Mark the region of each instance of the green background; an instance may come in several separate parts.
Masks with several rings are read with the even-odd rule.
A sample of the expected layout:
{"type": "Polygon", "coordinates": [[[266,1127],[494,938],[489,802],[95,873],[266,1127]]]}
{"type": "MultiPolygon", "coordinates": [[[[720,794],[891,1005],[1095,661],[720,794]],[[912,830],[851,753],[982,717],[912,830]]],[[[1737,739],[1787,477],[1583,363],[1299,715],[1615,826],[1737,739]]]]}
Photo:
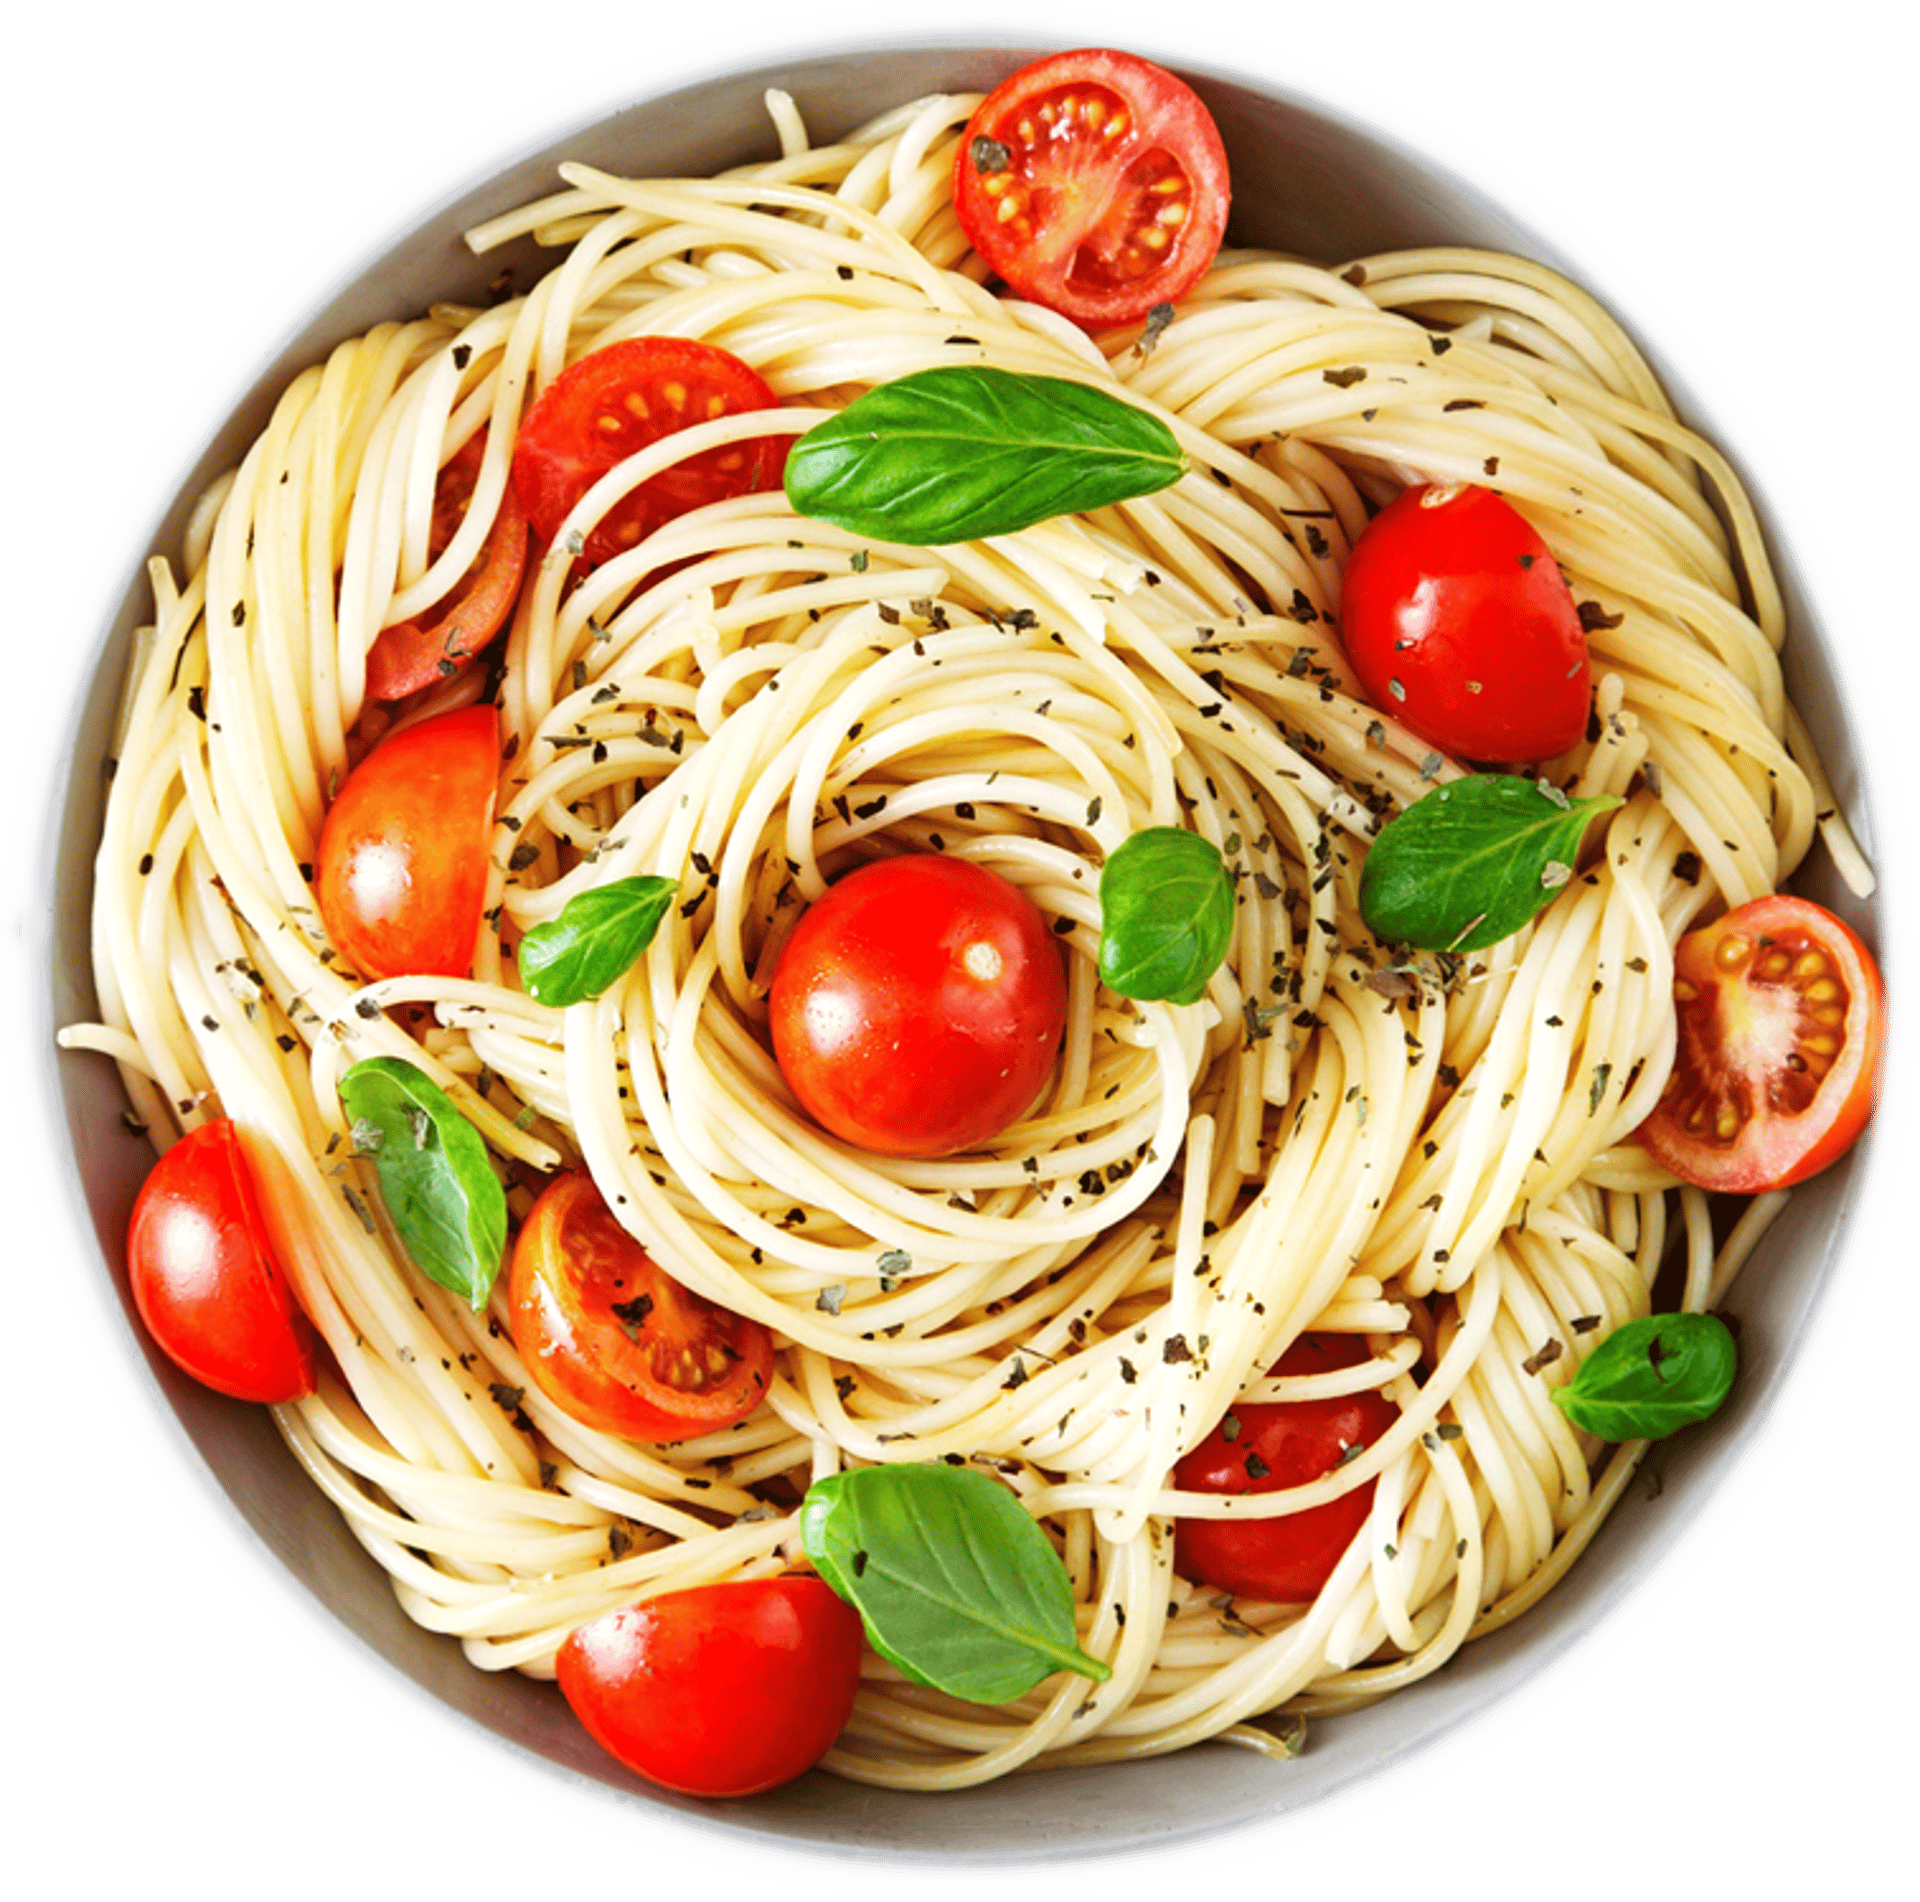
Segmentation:
{"type": "MultiPolygon", "coordinates": [[[[696,15],[652,0],[573,0],[558,8],[357,0],[300,8],[175,0],[136,14],[81,6],[10,28],[6,162],[14,209],[4,299],[13,691],[0,710],[10,780],[65,608],[140,456],[263,296],[376,194],[481,125],[554,87],[682,37],[696,15]]],[[[1692,331],[1793,467],[1855,606],[1897,738],[1912,728],[1920,679],[1912,653],[1912,32],[1885,0],[1827,0],[1811,9],[1638,0],[1582,10],[1463,0],[1305,10],[1214,0],[1180,16],[1284,46],[1415,106],[1516,170],[1610,245],[1692,331]]],[[[242,1597],[172,1512],[100,1389],[50,1266],[14,1145],[0,1165],[12,1251],[6,1389],[13,1505],[0,1574],[6,1636],[6,1861],[25,1892],[319,1896],[649,1884],[676,1896],[736,1896],[756,1886],[596,1837],[481,1783],[353,1699],[242,1597]]],[[[1902,1866],[1912,1761],[1914,1500],[1905,1381],[1919,1317],[1910,1260],[1920,1228],[1910,1170],[1876,1272],[1795,1455],[1668,1609],[1599,1675],[1500,1750],[1396,1809],[1282,1857],[1164,1887],[1185,1902],[1384,1880],[1462,1896],[1507,1880],[1560,1898],[1723,1891],[1773,1896],[1902,1866]]],[[[712,5],[696,21],[707,32],[763,11],[712,5]]]]}

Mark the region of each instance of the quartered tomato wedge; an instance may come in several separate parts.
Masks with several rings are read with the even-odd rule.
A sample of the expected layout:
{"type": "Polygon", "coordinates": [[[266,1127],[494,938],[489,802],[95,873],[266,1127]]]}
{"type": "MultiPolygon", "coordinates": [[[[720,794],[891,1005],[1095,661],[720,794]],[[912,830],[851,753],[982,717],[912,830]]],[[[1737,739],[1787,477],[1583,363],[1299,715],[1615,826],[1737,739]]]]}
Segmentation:
{"type": "MultiPolygon", "coordinates": [[[[497,635],[511,613],[520,588],[527,555],[527,519],[512,484],[508,482],[492,527],[467,573],[449,593],[414,620],[382,629],[366,657],[366,692],[376,700],[393,701],[452,676],[497,635]]],[[[477,432],[441,470],[436,487],[429,536],[429,561],[438,560],[452,541],[470,507],[485,450],[486,430],[477,432]]]]}
{"type": "MultiPolygon", "coordinates": [[[[526,414],[515,448],[511,477],[537,538],[550,545],[568,513],[597,481],[621,462],[666,436],[721,416],[777,408],[778,398],[750,366],[722,349],[683,337],[645,336],[615,342],[579,358],[548,385],[526,414]]],[[[579,551],[589,563],[603,563],[634,545],[669,520],[711,502],[780,487],[790,437],[782,435],[726,445],[683,460],[631,491],[602,518],[579,551]]]]}
{"type": "Polygon", "coordinates": [[[514,1244],[508,1281],[513,1337],[531,1376],[556,1406],[587,1427],[653,1443],[673,1443],[726,1428],[754,1411],[764,1398],[773,1367],[772,1337],[761,1323],[725,1310],[678,1284],[616,1220],[589,1176],[569,1173],[554,1180],[537,1199],[514,1244]]]}
{"type": "Polygon", "coordinates": [[[1881,976],[1868,949],[1843,921],[1812,901],[1776,894],[1747,903],[1681,940],[1674,955],[1678,1045],[1672,1074],[1660,1101],[1638,1134],[1651,1156],[1685,1181],[1713,1190],[1755,1194],[1799,1183],[1838,1159],[1861,1133],[1877,1097],[1884,1042],[1885,998],[1881,976]]]}
{"type": "Polygon", "coordinates": [[[202,1124],[169,1148],[146,1179],[135,1202],[128,1235],[129,1278],[139,1314],[149,1333],[173,1361],[196,1380],[236,1399],[278,1404],[310,1396],[315,1387],[314,1334],[270,1248],[252,1177],[233,1122],[222,1119],[202,1124]]]}
{"type": "MultiPolygon", "coordinates": [[[[1392,1426],[1398,1410],[1376,1390],[1328,1399],[1240,1405],[1176,1466],[1176,1484],[1181,1490],[1217,1493],[1258,1493],[1297,1487],[1336,1469],[1355,1447],[1371,1444],[1392,1426]]],[[[1340,1497],[1296,1514],[1268,1519],[1182,1519],[1177,1522],[1177,1568],[1187,1578],[1233,1594],[1285,1603],[1309,1601],[1316,1596],[1367,1519],[1376,1487],[1371,1481],[1340,1497]]],[[[1300,1376],[1354,1366],[1369,1357],[1365,1341],[1353,1336],[1308,1333],[1293,1344],[1270,1371],[1275,1376],[1300,1376]]]]}
{"type": "Polygon", "coordinates": [[[327,813],[316,857],[314,892],[332,945],[368,980],[401,975],[466,976],[471,965],[485,905],[492,810],[501,763],[497,711],[481,704],[426,719],[381,741],[348,776],[327,813]]]}
{"type": "Polygon", "coordinates": [[[788,1575],[763,1579],[725,1581],[662,1594],[596,1619],[572,1631],[557,1655],[557,1676],[568,1703],[596,1741],[629,1768],[665,1787],[703,1797],[743,1797],[798,1777],[829,1749],[848,1719],[858,1687],[864,1636],[860,1615],[817,1577],[788,1575]]]}
{"type": "Polygon", "coordinates": [[[970,120],[956,158],[953,195],[961,225],[976,251],[1013,291],[1088,328],[1128,323],[1185,294],[1210,265],[1224,233],[1231,192],[1224,147],[1207,109],[1188,86],[1160,67],[1120,51],[1093,49],[1055,54],[1015,73],[987,96],[970,120]]]}

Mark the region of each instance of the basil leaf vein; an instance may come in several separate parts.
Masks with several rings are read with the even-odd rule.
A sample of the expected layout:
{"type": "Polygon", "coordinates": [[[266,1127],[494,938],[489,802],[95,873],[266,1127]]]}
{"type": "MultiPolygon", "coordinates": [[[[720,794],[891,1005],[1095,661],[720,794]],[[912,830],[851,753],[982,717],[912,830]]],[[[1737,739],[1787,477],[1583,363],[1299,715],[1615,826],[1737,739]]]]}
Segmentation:
{"type": "Polygon", "coordinates": [[[415,1264],[433,1280],[467,1299],[476,1312],[485,1307],[505,1251],[506,1195],[490,1163],[484,1141],[447,1095],[422,1069],[401,1059],[378,1056],[353,1065],[340,1079],[339,1090],[362,1150],[374,1162],[382,1201],[395,1230],[415,1264]],[[377,1143],[361,1140],[362,1129],[379,1132],[377,1143]]]}
{"type": "Polygon", "coordinates": [[[1574,1424],[1604,1440],[1657,1439],[1711,1416],[1728,1396],[1735,1374],[1738,1354],[1730,1331],[1716,1315],[1695,1313],[1672,1313],[1646,1317],[1627,1323],[1605,1338],[1581,1365],[1573,1380],[1552,1392],[1552,1399],[1574,1424]]]}
{"type": "Polygon", "coordinates": [[[785,491],[795,511],[874,538],[931,546],[1012,533],[1041,521],[1150,494],[1178,480],[1185,462],[1173,433],[1160,418],[1091,384],[975,366],[945,366],[879,385],[797,439],[785,464],[785,491]]]}
{"type": "Polygon", "coordinates": [[[860,1612],[870,1644],[914,1681],[979,1704],[1013,1701],[1059,1669],[1104,1682],[1111,1669],[1079,1648],[1072,1589],[1063,1563],[1040,1528],[1008,1490],[975,1469],[917,1462],[847,1471],[813,1483],[802,1506],[801,1531],[808,1557],[831,1588],[860,1612]]]}
{"type": "Polygon", "coordinates": [[[1176,827],[1153,827],[1134,833],[1106,860],[1099,883],[1102,924],[1098,955],[1098,974],[1111,990],[1137,1000],[1167,1000],[1182,1004],[1197,1002],[1231,946],[1235,909],[1234,881],[1218,848],[1200,836],[1176,827]]]}
{"type": "Polygon", "coordinates": [[[674,879],[653,875],[624,878],[574,895],[556,917],[530,929],[521,939],[517,959],[523,987],[539,1003],[559,1008],[600,996],[623,976],[650,945],[680,888],[674,879]]]}
{"type": "Polygon", "coordinates": [[[1523,777],[1478,774],[1434,788],[1382,828],[1367,855],[1360,884],[1360,910],[1369,928],[1384,941],[1443,951],[1470,951],[1493,945],[1523,928],[1572,879],[1585,829],[1592,818],[1622,803],[1614,794],[1575,801],[1523,777]]]}

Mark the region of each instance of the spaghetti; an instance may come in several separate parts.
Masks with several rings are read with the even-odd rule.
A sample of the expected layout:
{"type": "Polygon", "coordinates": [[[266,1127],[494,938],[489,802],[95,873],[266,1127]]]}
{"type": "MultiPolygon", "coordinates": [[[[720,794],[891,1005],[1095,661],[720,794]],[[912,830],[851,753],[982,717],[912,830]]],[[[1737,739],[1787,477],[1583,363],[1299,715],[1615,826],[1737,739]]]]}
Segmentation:
{"type": "MultiPolygon", "coordinates": [[[[947,192],[971,97],[921,99],[824,148],[773,94],[780,158],[715,180],[632,181],[569,165],[563,192],[472,233],[481,251],[530,232],[564,255],[524,297],[376,327],[294,381],[240,467],[205,499],[134,657],[96,878],[98,1024],[64,1034],[117,1060],[137,1112],[157,1131],[233,1116],[266,1174],[278,1251],[336,1366],[279,1427],[419,1623],[457,1637],[476,1666],[546,1675],[573,1626],[642,1595],[789,1566],[799,1492],[847,1463],[954,1458],[1000,1473],[1058,1544],[1103,1686],[1062,1677],[999,1709],[958,1703],[875,1661],[828,1768],[874,1784],[953,1788],[1027,1765],[1140,1757],[1214,1736],[1286,1753],[1294,1717],[1341,1710],[1419,1679],[1549,1590],[1617,1501],[1645,1446],[1598,1450],[1548,1400],[1595,1343],[1639,1313],[1677,1236],[1689,1309],[1717,1303],[1782,1198],[1766,1197],[1718,1244],[1707,1207],[1631,1143],[1673,1060],[1672,944],[1700,913],[1777,888],[1822,830],[1847,877],[1868,883],[1781,689],[1782,613],[1750,509],[1719,455],[1681,426],[1620,328],[1574,286],[1524,260],[1440,248],[1323,267],[1281,255],[1225,252],[1167,327],[1096,336],[985,290],[947,192]],[[483,935],[470,978],[357,979],[334,959],[313,904],[311,862],[330,791],[392,716],[365,696],[366,653],[381,628],[423,612],[467,571],[495,515],[525,402],[586,351],[643,332],[703,338],[753,365],[785,407],[697,426],[636,457],[575,513],[582,532],[623,492],[688,454],[810,424],[878,381],[957,362],[1111,383],[1166,417],[1190,467],[1161,494],[975,545],[877,546],[754,493],[688,514],[580,577],[561,551],[522,590],[496,686],[507,749],[483,935]],[[1413,479],[1494,482],[1550,542],[1583,608],[1598,685],[1588,739],[1548,770],[1569,795],[1619,794],[1600,854],[1525,931],[1486,952],[1396,962],[1359,918],[1358,871],[1380,821],[1461,769],[1361,699],[1333,634],[1343,559],[1373,510],[1413,479]],[[498,1295],[478,1316],[406,1261],[348,1147],[337,1079],[370,1055],[407,1057],[447,1089],[496,1154],[518,1219],[548,1171],[577,1163],[670,1274],[782,1343],[767,1403],[733,1430],[662,1448],[596,1434],[553,1408],[524,1373],[498,1295]],[[988,1152],[925,1162],[872,1157],[821,1133],[795,1106],[766,1047],[766,977],[800,909],[850,864],[902,849],[964,856],[1023,887],[1054,926],[1069,966],[1068,1031],[1049,1090],[988,1152]],[[1231,951],[1200,1004],[1130,1003],[1095,980],[1101,861],[1143,826],[1185,826],[1218,845],[1243,888],[1231,951]],[[1175,1490],[1173,1465],[1233,1404],[1376,1388],[1397,1424],[1345,1466],[1303,1488],[1234,1499],[1175,1490]],[[1293,1512],[1377,1481],[1369,1522],[1311,1606],[1227,1602],[1175,1573],[1172,1517],[1293,1512]],[[519,988],[512,946],[584,888],[648,872],[680,880],[686,899],[624,982],[562,1012],[519,988]],[[436,472],[485,427],[472,509],[437,560],[427,552],[436,472]],[[1360,1365],[1276,1380],[1263,1371],[1305,1330],[1365,1337],[1360,1365]]],[[[495,690],[476,668],[404,705],[410,721],[495,690]]]]}

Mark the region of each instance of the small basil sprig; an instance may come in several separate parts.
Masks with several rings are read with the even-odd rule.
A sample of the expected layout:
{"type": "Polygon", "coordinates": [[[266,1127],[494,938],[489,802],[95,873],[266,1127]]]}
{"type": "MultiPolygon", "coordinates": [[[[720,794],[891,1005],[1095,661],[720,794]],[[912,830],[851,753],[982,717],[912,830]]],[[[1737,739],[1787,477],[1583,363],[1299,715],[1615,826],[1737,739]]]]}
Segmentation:
{"type": "Polygon", "coordinates": [[[1198,1001],[1231,944],[1235,906],[1234,881],[1218,848],[1200,836],[1176,827],[1154,827],[1132,834],[1105,862],[1098,887],[1103,920],[1097,960],[1100,978],[1116,993],[1139,1000],[1167,1000],[1186,1005],[1198,1001]]]}
{"type": "Polygon", "coordinates": [[[1383,828],[1367,854],[1360,885],[1360,911],[1370,929],[1384,941],[1443,951],[1469,951],[1491,946],[1523,928],[1572,877],[1588,821],[1622,802],[1612,794],[1578,801],[1523,777],[1480,774],[1435,787],[1383,828]]]}
{"type": "Polygon", "coordinates": [[[861,1613],[870,1644],[914,1681],[978,1704],[1001,1704],[1019,1697],[1059,1669],[1104,1682],[1111,1669],[1079,1648],[1071,1582],[1050,1541],[1009,1490],[976,1469],[918,1462],[850,1470],[813,1482],[802,1505],[801,1528],[806,1554],[827,1584],[861,1613]]]}
{"type": "Polygon", "coordinates": [[[530,929],[521,940],[516,959],[525,991],[541,1004],[561,1008],[602,995],[629,970],[653,940],[680,887],[674,879],[649,875],[621,879],[574,895],[555,918],[530,929]]]}
{"type": "Polygon", "coordinates": [[[1661,1438],[1712,1415],[1726,1398],[1734,1378],[1737,1356],[1732,1334],[1718,1316],[1696,1313],[1672,1313],[1641,1318],[1621,1326],[1592,1350],[1571,1382],[1553,1391],[1551,1398],[1574,1424],[1607,1442],[1661,1438]]]}
{"type": "Polygon", "coordinates": [[[375,1162],[381,1197],[394,1228],[413,1261],[430,1278],[467,1299],[476,1312],[485,1307],[504,1252],[507,1210],[504,1191],[490,1164],[483,1139],[438,1085],[416,1066],[398,1058],[376,1057],[355,1064],[340,1078],[339,1093],[351,1120],[355,1150],[375,1162]]]}
{"type": "Polygon", "coordinates": [[[1044,520],[1149,494],[1178,480],[1185,463],[1173,433],[1161,419],[1099,388],[1066,379],[1015,373],[979,366],[952,366],[922,371],[876,387],[797,439],[785,467],[785,492],[794,510],[866,536],[919,545],[937,545],[1012,533],[1044,520]]]}

